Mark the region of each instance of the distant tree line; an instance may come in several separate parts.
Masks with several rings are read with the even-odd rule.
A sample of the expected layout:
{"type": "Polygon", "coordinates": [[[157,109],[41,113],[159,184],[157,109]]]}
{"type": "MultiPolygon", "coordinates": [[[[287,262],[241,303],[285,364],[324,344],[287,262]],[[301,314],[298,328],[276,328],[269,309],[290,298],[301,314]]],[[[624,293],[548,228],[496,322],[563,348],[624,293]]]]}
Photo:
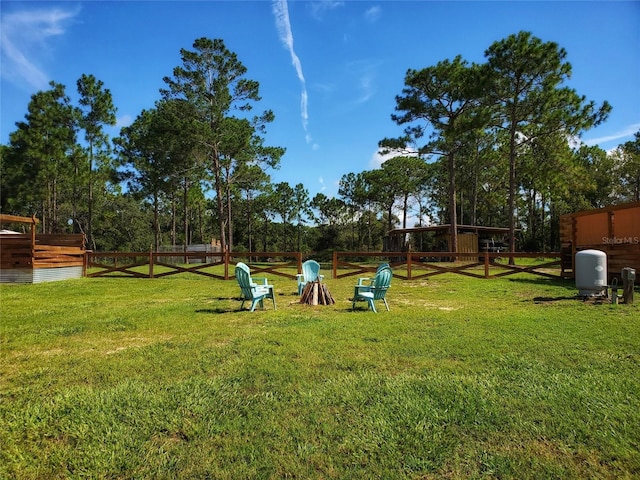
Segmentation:
{"type": "MultiPolygon", "coordinates": [[[[49,89],[32,95],[24,121],[18,122],[8,144],[0,147],[0,212],[41,218],[44,233],[81,232],[95,251],[145,251],[165,245],[208,243],[214,238],[231,251],[282,251],[381,250],[389,229],[449,222],[453,247],[457,244],[455,225],[509,226],[513,233],[511,248],[530,251],[559,249],[558,219],[561,214],[640,199],[640,132],[612,152],[583,145],[577,140],[584,131],[605,121],[612,107],[606,102],[598,106],[564,85],[572,72],[564,50],[553,42],[544,42],[525,31],[493,43],[485,52],[486,64],[470,64],[459,56],[419,70],[408,70],[391,119],[405,128],[401,137],[381,139],[379,149],[388,158],[380,168],[343,175],[335,199],[320,193],[311,198],[304,184],[272,183],[269,172],[278,167],[285,148],[265,144],[266,126],[275,119],[271,109],[253,115],[254,106],[260,101],[259,82],[246,78],[247,70],[221,39],[197,38],[191,50],[181,49],[182,62],[164,81],[159,100],[111,140],[104,128],[116,124],[116,111],[110,91],[92,75],[84,75],[77,81],[78,105],[72,103],[64,85],[51,82],[49,89]]],[[[410,238],[414,251],[433,248],[430,237],[410,238]]]]}

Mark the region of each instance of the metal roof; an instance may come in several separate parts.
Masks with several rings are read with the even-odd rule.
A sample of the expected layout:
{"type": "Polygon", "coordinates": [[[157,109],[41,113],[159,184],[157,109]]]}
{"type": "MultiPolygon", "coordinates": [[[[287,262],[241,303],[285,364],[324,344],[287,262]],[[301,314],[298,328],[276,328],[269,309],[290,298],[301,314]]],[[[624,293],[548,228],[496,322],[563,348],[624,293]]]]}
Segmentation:
{"type": "MultiPolygon", "coordinates": [[[[400,228],[389,231],[390,235],[394,234],[411,233],[446,231],[450,229],[451,225],[449,224],[444,224],[440,225],[435,225],[423,227],[400,228]]],[[[509,233],[509,228],[477,226],[457,224],[457,230],[460,231],[476,233],[509,233]]],[[[519,231],[519,228],[514,230],[519,231]]]]}

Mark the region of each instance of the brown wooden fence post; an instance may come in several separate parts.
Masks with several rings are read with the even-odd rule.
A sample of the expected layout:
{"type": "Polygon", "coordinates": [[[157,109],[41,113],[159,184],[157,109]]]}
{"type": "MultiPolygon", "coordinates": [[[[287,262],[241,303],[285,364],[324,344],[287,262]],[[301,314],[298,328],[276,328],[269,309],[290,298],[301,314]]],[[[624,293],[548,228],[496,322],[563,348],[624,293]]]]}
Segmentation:
{"type": "Polygon", "coordinates": [[[407,253],[407,279],[410,280],[412,279],[412,259],[413,253],[410,248],[407,253]]]}
{"type": "Polygon", "coordinates": [[[149,254],[149,278],[151,278],[151,280],[154,276],[154,264],[153,266],[154,258],[154,253],[152,249],[149,254]]]}
{"type": "Polygon", "coordinates": [[[226,248],[224,252],[224,276],[225,280],[229,280],[229,267],[230,257],[228,248],[226,248]]]}
{"type": "Polygon", "coordinates": [[[488,248],[484,256],[484,275],[485,279],[488,278],[489,278],[489,253],[488,248]]]}

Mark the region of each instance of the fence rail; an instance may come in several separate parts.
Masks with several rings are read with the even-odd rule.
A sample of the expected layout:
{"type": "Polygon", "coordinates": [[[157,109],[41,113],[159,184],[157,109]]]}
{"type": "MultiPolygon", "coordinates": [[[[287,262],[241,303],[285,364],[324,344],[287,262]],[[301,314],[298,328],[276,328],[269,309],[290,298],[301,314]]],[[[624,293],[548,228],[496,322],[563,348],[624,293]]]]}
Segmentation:
{"type": "MultiPolygon", "coordinates": [[[[390,263],[396,277],[407,280],[417,280],[447,273],[459,274],[476,278],[488,279],[523,273],[558,279],[566,278],[561,253],[485,252],[476,254],[447,252],[334,252],[331,264],[332,278],[338,279],[353,276],[372,276],[380,263],[390,263]]],[[[241,260],[249,265],[254,275],[268,274],[295,279],[295,274],[302,271],[302,252],[245,252],[207,253],[205,259],[202,252],[175,252],[123,253],[111,252],[103,253],[87,252],[87,276],[92,277],[110,276],[144,278],[159,278],[184,273],[188,273],[226,280],[233,278],[233,266],[241,260]],[[182,259],[182,264],[176,262],[176,258],[182,259]]]]}
{"type": "Polygon", "coordinates": [[[394,276],[407,280],[415,280],[447,273],[451,273],[486,279],[502,277],[519,273],[528,273],[549,278],[565,278],[561,254],[557,252],[544,253],[518,252],[484,252],[475,254],[448,252],[333,252],[333,278],[340,278],[375,272],[377,266],[371,265],[372,261],[380,262],[385,261],[394,269],[394,276]],[[362,260],[369,259],[369,265],[362,260]]]}
{"type": "Polygon", "coordinates": [[[283,270],[295,268],[296,272],[301,271],[302,257],[301,252],[262,252],[256,253],[228,252],[224,253],[206,252],[183,252],[179,253],[165,252],[133,253],[109,252],[100,253],[87,251],[87,277],[101,277],[110,276],[144,278],[159,278],[182,273],[189,273],[226,280],[234,277],[229,267],[234,265],[243,260],[250,265],[253,274],[267,273],[288,278],[295,279],[295,275],[283,270]],[[181,258],[184,264],[176,264],[175,259],[181,258]]]}

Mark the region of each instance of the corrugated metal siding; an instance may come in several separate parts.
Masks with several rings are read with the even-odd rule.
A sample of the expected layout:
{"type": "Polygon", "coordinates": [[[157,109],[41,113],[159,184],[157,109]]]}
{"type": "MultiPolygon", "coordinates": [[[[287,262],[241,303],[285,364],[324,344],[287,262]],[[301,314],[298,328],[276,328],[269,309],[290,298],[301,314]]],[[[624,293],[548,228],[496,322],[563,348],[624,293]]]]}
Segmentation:
{"type": "Polygon", "coordinates": [[[54,281],[71,279],[82,278],[82,267],[61,267],[59,268],[39,268],[33,270],[33,283],[37,283],[54,281]]]}
{"type": "Polygon", "coordinates": [[[30,269],[0,269],[0,283],[33,283],[33,269],[29,268],[30,269]]]}
{"type": "Polygon", "coordinates": [[[71,279],[82,278],[83,267],[76,267],[43,268],[39,269],[0,269],[0,283],[39,283],[71,279]]]}

